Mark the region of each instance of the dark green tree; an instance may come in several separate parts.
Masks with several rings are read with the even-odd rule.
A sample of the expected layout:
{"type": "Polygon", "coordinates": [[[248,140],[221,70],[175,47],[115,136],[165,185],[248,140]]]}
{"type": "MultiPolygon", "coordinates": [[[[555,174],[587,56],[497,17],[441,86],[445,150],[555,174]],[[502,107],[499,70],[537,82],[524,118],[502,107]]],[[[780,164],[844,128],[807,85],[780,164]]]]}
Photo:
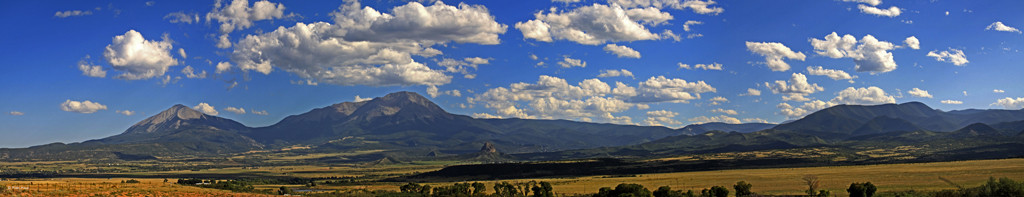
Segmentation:
{"type": "Polygon", "coordinates": [[[621,194],[625,194],[637,197],[643,197],[652,196],[651,192],[643,186],[638,184],[619,184],[615,189],[620,195],[617,196],[624,196],[621,194]]]}
{"type": "Polygon", "coordinates": [[[673,190],[668,186],[662,186],[653,192],[653,196],[656,197],[684,197],[685,195],[679,190],[673,190]]]}
{"type": "Polygon", "coordinates": [[[652,193],[647,189],[643,186],[638,184],[628,184],[625,183],[617,185],[615,189],[613,189],[606,187],[600,189],[598,194],[595,195],[595,197],[651,197],[652,193]]]}
{"type": "Polygon", "coordinates": [[[872,197],[875,193],[877,190],[876,186],[874,185],[870,182],[866,182],[865,185],[866,191],[866,197],[872,197]]]}
{"type": "Polygon", "coordinates": [[[476,195],[483,195],[486,191],[486,187],[483,183],[475,182],[471,185],[473,188],[473,194],[476,195]]]}
{"type": "Polygon", "coordinates": [[[419,193],[422,187],[418,184],[410,182],[408,184],[400,186],[400,191],[403,193],[419,193]]]}
{"type": "Polygon", "coordinates": [[[599,192],[598,193],[593,196],[595,197],[613,197],[613,193],[614,191],[612,188],[608,187],[601,187],[603,188],[599,188],[599,192]]]}
{"type": "Polygon", "coordinates": [[[542,181],[543,182],[539,182],[539,185],[535,185],[532,189],[534,193],[534,197],[553,197],[554,195],[552,191],[551,183],[542,181]]]}
{"type": "Polygon", "coordinates": [[[846,190],[850,193],[850,197],[872,197],[876,191],[877,189],[874,185],[869,182],[865,182],[867,183],[851,183],[850,187],[846,190]]]}
{"type": "Polygon", "coordinates": [[[499,183],[496,183],[493,187],[495,191],[494,195],[500,197],[511,197],[515,196],[519,193],[516,188],[516,186],[507,182],[503,182],[499,183]]]}
{"type": "Polygon", "coordinates": [[[530,194],[531,188],[536,187],[537,183],[538,182],[530,180],[532,181],[524,182],[516,182],[517,189],[520,193],[516,195],[523,196],[529,196],[530,194]]]}
{"type": "Polygon", "coordinates": [[[735,191],[736,191],[735,195],[738,197],[750,196],[752,193],[750,190],[752,186],[752,184],[750,184],[744,181],[738,181],[734,186],[735,191]]]}
{"type": "Polygon", "coordinates": [[[715,197],[728,197],[729,191],[729,190],[722,186],[712,186],[710,190],[710,196],[715,197]]]}
{"type": "Polygon", "coordinates": [[[468,183],[457,183],[451,186],[439,186],[433,189],[433,196],[467,196],[471,195],[470,187],[472,186],[468,183]]]}
{"type": "Polygon", "coordinates": [[[830,196],[830,191],[828,190],[820,190],[818,194],[817,193],[817,197],[826,197],[830,196]]]}
{"type": "Polygon", "coordinates": [[[278,194],[281,195],[290,194],[294,192],[289,188],[284,186],[283,186],[282,185],[279,189],[278,194]]]}
{"type": "Polygon", "coordinates": [[[431,190],[431,186],[427,185],[423,185],[420,189],[419,193],[420,193],[424,195],[430,195],[431,190]]]}

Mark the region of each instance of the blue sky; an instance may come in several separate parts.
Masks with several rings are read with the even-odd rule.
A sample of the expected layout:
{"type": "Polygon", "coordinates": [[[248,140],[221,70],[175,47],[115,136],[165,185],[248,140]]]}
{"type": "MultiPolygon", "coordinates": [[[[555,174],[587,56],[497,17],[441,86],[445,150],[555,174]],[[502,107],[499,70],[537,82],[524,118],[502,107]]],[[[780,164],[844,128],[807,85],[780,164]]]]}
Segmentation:
{"type": "Polygon", "coordinates": [[[941,110],[976,108],[1021,109],[1024,105],[1023,79],[1024,46],[1022,1],[900,1],[884,0],[728,1],[671,0],[523,1],[229,1],[7,1],[0,4],[0,20],[7,30],[0,32],[0,112],[0,147],[23,147],[54,142],[76,142],[119,134],[132,124],[179,103],[253,126],[268,126],[285,117],[335,103],[375,97],[397,91],[412,91],[427,96],[451,113],[483,117],[559,119],[675,127],[704,122],[782,122],[832,105],[898,103],[919,101],[941,110]]]}

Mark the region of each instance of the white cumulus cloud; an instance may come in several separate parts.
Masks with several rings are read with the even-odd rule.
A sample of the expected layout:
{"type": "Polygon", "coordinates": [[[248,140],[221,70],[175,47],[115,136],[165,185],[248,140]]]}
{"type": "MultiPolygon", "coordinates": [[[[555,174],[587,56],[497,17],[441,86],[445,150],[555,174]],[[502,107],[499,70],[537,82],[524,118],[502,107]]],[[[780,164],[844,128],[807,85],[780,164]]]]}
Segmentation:
{"type": "Polygon", "coordinates": [[[108,106],[87,100],[83,101],[73,101],[69,99],[61,104],[61,109],[64,111],[82,113],[87,114],[96,112],[100,110],[106,110],[108,106]]]}
{"type": "Polygon", "coordinates": [[[837,93],[836,97],[829,101],[830,103],[841,104],[873,105],[878,104],[895,103],[895,98],[880,88],[873,86],[865,88],[857,88],[849,87],[837,93]]]}
{"type": "Polygon", "coordinates": [[[947,104],[954,104],[956,105],[963,104],[963,101],[953,100],[943,100],[939,102],[942,102],[940,103],[947,104]]]}
{"type": "Polygon", "coordinates": [[[1006,91],[999,89],[995,89],[994,88],[993,93],[1003,93],[1006,91]]]}
{"type": "Polygon", "coordinates": [[[928,91],[917,88],[913,88],[912,90],[908,91],[908,94],[915,97],[929,98],[933,98],[933,97],[928,91]]]}
{"type": "Polygon", "coordinates": [[[719,63],[715,62],[716,63],[706,64],[698,64],[692,65],[692,66],[688,64],[678,63],[677,64],[680,69],[686,69],[690,70],[694,69],[713,70],[723,70],[723,65],[719,63]]]}
{"type": "Polygon", "coordinates": [[[633,49],[626,46],[622,46],[614,44],[609,44],[604,47],[605,51],[609,53],[614,54],[621,58],[625,57],[632,58],[641,58],[641,54],[637,51],[633,49]]]}
{"type": "Polygon", "coordinates": [[[243,108],[229,107],[227,107],[223,110],[237,114],[245,114],[246,112],[247,111],[243,108]]]}
{"type": "Polygon", "coordinates": [[[875,7],[862,4],[861,3],[858,7],[862,13],[870,14],[878,16],[882,16],[891,17],[899,16],[901,13],[901,9],[895,6],[892,6],[887,9],[882,9],[875,7]]]}
{"type": "Polygon", "coordinates": [[[1007,32],[1015,32],[1019,34],[1023,33],[1022,32],[1022,31],[1016,28],[1008,26],[1004,24],[1000,21],[997,21],[987,26],[985,30],[991,30],[1007,32]]]}
{"type": "Polygon", "coordinates": [[[635,105],[612,95],[614,90],[608,84],[596,79],[583,80],[575,85],[570,84],[565,80],[560,78],[542,75],[536,83],[515,83],[505,87],[492,88],[483,93],[467,99],[468,104],[483,103],[485,107],[495,111],[494,116],[507,117],[553,119],[574,119],[585,120],[595,118],[600,122],[631,123],[631,118],[624,116],[614,116],[613,113],[618,113],[626,110],[635,105]]]}
{"type": "Polygon", "coordinates": [[[646,112],[647,117],[644,121],[644,125],[655,126],[677,126],[683,123],[674,119],[674,117],[680,115],[676,112],[664,110],[657,110],[655,111],[650,111],[646,112]]]}
{"type": "Polygon", "coordinates": [[[804,61],[806,57],[802,52],[795,52],[781,43],[769,42],[748,42],[746,44],[747,50],[765,57],[765,63],[772,71],[786,71],[790,69],[790,65],[783,60],[783,58],[794,60],[804,61]]]}
{"type": "Polygon", "coordinates": [[[648,80],[640,83],[635,96],[627,100],[640,103],[659,102],[673,102],[684,103],[694,99],[699,99],[701,93],[712,92],[716,92],[716,89],[703,81],[691,82],[682,79],[674,78],[667,78],[663,76],[650,77],[648,80]]]}
{"type": "Polygon", "coordinates": [[[457,97],[461,97],[461,91],[457,90],[453,90],[441,91],[435,86],[428,86],[426,90],[428,95],[433,98],[435,98],[441,95],[449,95],[457,97]]]}
{"type": "Polygon", "coordinates": [[[907,46],[912,49],[920,49],[920,41],[915,37],[917,36],[910,36],[905,39],[904,42],[906,45],[907,46]]]}
{"type": "Polygon", "coordinates": [[[1013,98],[1009,97],[1005,97],[1005,98],[997,100],[997,102],[990,104],[1000,106],[1006,109],[1012,109],[1014,110],[1024,108],[1024,97],[1013,98]]]}
{"type": "Polygon", "coordinates": [[[272,32],[256,36],[249,36],[238,42],[231,58],[242,71],[252,70],[269,75],[274,67],[293,73],[302,78],[328,83],[347,86],[356,85],[383,86],[408,85],[440,85],[450,83],[451,77],[438,70],[433,70],[421,63],[414,61],[410,55],[427,53],[426,48],[414,42],[392,43],[380,43],[350,42],[329,36],[339,29],[330,23],[319,22],[311,24],[298,23],[294,27],[286,28],[282,27],[272,32]]]}
{"type": "Polygon", "coordinates": [[[121,114],[127,116],[131,116],[135,114],[135,111],[127,110],[116,110],[115,112],[119,114],[121,114]]]}
{"type": "Polygon", "coordinates": [[[663,38],[659,34],[650,32],[643,23],[652,25],[665,20],[665,17],[672,17],[669,13],[654,9],[645,9],[641,8],[625,9],[618,4],[604,5],[596,4],[581,7],[568,11],[560,11],[554,10],[549,13],[538,12],[534,14],[535,19],[516,23],[515,28],[523,33],[524,38],[547,42],[551,42],[555,40],[566,40],[588,45],[597,45],[607,42],[615,42],[649,40],[657,40],[663,38]],[[661,16],[661,18],[652,18],[643,16],[661,16]]]}
{"type": "Polygon", "coordinates": [[[700,21],[687,20],[689,21],[684,22],[683,27],[684,27],[684,31],[688,31],[687,32],[691,31],[691,26],[694,25],[700,25],[704,23],[700,21]]]}
{"type": "Polygon", "coordinates": [[[363,98],[358,95],[357,94],[354,98],[353,102],[360,102],[372,100],[374,98],[363,98]]]}
{"type": "Polygon", "coordinates": [[[269,113],[265,110],[258,110],[252,109],[249,111],[253,114],[258,115],[269,115],[269,113]]]}
{"type": "Polygon", "coordinates": [[[230,70],[232,66],[230,62],[220,62],[215,66],[216,68],[215,73],[217,73],[219,74],[230,70]]]}
{"type": "Polygon", "coordinates": [[[783,100],[790,101],[788,100],[797,101],[805,101],[810,100],[804,97],[815,92],[823,91],[824,88],[815,83],[808,83],[806,76],[800,73],[793,73],[788,81],[777,80],[772,83],[766,82],[764,84],[767,88],[771,90],[773,94],[784,94],[783,100]]]}
{"type": "Polygon", "coordinates": [[[696,124],[700,124],[712,122],[719,122],[731,124],[738,124],[742,123],[739,119],[732,117],[724,115],[720,115],[718,116],[699,116],[688,119],[688,121],[690,121],[696,124]]]}
{"type": "Polygon", "coordinates": [[[882,73],[891,71],[896,69],[897,65],[894,60],[893,55],[890,51],[896,48],[894,44],[889,42],[880,41],[871,35],[865,35],[859,42],[854,36],[847,34],[841,37],[835,32],[825,36],[825,41],[813,37],[810,41],[817,54],[832,58],[849,58],[853,59],[856,65],[855,70],[861,72],[882,73]]]}
{"type": "Polygon", "coordinates": [[[178,60],[172,57],[171,52],[173,42],[165,37],[163,41],[155,41],[147,40],[138,32],[134,30],[130,30],[123,35],[115,36],[111,44],[107,46],[104,52],[104,56],[108,62],[114,69],[123,72],[117,78],[132,80],[146,79],[163,76],[169,67],[178,64],[178,60]]]}
{"type": "Polygon", "coordinates": [[[716,108],[718,109],[710,110],[710,112],[715,113],[721,113],[729,115],[737,115],[738,113],[737,111],[729,109],[727,110],[728,109],[716,108]]]}
{"type": "Polygon", "coordinates": [[[852,76],[848,73],[844,71],[840,70],[830,69],[825,69],[820,66],[815,67],[807,67],[807,71],[809,75],[826,76],[834,80],[849,80],[854,79],[859,77],[856,76],[852,76]]]}
{"type": "Polygon", "coordinates": [[[961,66],[970,62],[966,58],[966,56],[963,51],[956,49],[949,48],[949,50],[943,51],[936,53],[938,51],[930,51],[927,55],[928,57],[932,57],[941,62],[948,62],[952,63],[957,66],[961,66]]]}
{"type": "Polygon", "coordinates": [[[186,78],[197,78],[202,79],[207,77],[207,73],[206,71],[202,71],[199,73],[195,73],[195,70],[190,66],[185,66],[181,71],[182,74],[186,76],[186,78]]]}
{"type": "Polygon", "coordinates": [[[214,8],[209,12],[205,16],[208,23],[213,19],[220,23],[219,29],[222,34],[226,34],[236,30],[240,30],[248,28],[252,26],[254,21],[275,19],[284,17],[284,13],[285,5],[278,3],[273,3],[265,0],[256,2],[250,7],[247,0],[232,0],[229,4],[225,3],[221,0],[217,0],[214,4],[214,8]]]}
{"type": "Polygon", "coordinates": [[[603,77],[601,78],[608,77],[621,77],[619,76],[626,77],[634,77],[633,73],[630,71],[625,69],[622,69],[618,70],[601,70],[599,75],[596,77],[603,77]]]}
{"type": "Polygon", "coordinates": [[[564,56],[562,61],[558,62],[559,65],[564,68],[581,67],[586,67],[586,62],[579,59],[575,59],[571,58],[568,56],[564,56]]]}
{"type": "Polygon", "coordinates": [[[654,77],[639,83],[636,87],[620,82],[616,82],[614,87],[596,78],[583,80],[574,85],[561,78],[543,75],[534,83],[513,83],[506,87],[498,87],[490,89],[480,94],[467,98],[467,104],[474,105],[479,103],[494,111],[493,117],[507,117],[553,119],[569,119],[626,124],[632,124],[632,119],[628,116],[621,116],[616,114],[635,107],[639,109],[647,109],[651,106],[646,103],[669,102],[687,102],[694,99],[699,99],[701,93],[714,92],[714,88],[702,81],[690,82],[681,79],[667,78],[663,76],[654,77]]]}
{"type": "Polygon", "coordinates": [[[212,106],[207,103],[204,103],[202,102],[197,105],[193,107],[192,108],[205,114],[216,116],[220,113],[212,106]]]}
{"type": "Polygon", "coordinates": [[[670,8],[680,10],[690,9],[694,12],[699,14],[716,15],[724,12],[724,9],[720,7],[712,7],[716,2],[712,0],[702,1],[704,0],[609,0],[607,2],[621,5],[628,8],[643,7],[652,7],[660,9],[665,8],[670,8]]]}
{"type": "Polygon", "coordinates": [[[484,6],[461,4],[457,7],[438,2],[430,6],[424,6],[416,1],[393,8],[390,13],[382,13],[370,7],[360,7],[359,2],[348,2],[338,11],[333,13],[335,24],[319,22],[309,24],[299,23],[290,28],[281,27],[269,33],[248,36],[237,42],[231,58],[242,71],[253,70],[266,74],[277,68],[293,73],[302,78],[339,85],[395,86],[400,85],[441,85],[449,83],[452,78],[439,70],[434,70],[423,64],[413,60],[411,56],[431,57],[443,53],[430,46],[450,42],[488,44],[499,44],[497,35],[505,32],[506,26],[496,22],[484,6]]]}
{"type": "Polygon", "coordinates": [[[187,14],[183,12],[174,12],[168,14],[164,16],[164,19],[169,21],[171,23],[184,23],[191,24],[194,22],[199,22],[199,18],[198,14],[187,14]]]}
{"type": "Polygon", "coordinates": [[[82,70],[82,75],[92,77],[104,78],[106,75],[106,70],[103,69],[102,66],[90,64],[88,61],[84,60],[80,60],[78,63],[78,67],[81,72],[82,70]]]}
{"type": "Polygon", "coordinates": [[[338,11],[330,14],[334,17],[335,24],[342,28],[343,33],[342,38],[351,41],[389,42],[395,40],[411,40],[441,42],[454,41],[460,43],[474,43],[491,45],[500,43],[498,36],[506,31],[507,25],[497,23],[486,7],[479,5],[472,5],[461,3],[457,6],[447,5],[439,1],[430,6],[425,6],[417,2],[412,2],[393,8],[390,13],[382,13],[370,7],[359,8],[360,4],[351,0],[338,11]]]}
{"type": "Polygon", "coordinates": [[[446,68],[445,72],[455,73],[459,73],[463,74],[465,78],[469,78],[470,79],[475,78],[475,74],[471,73],[470,68],[473,70],[477,70],[479,65],[490,64],[490,58],[473,57],[469,57],[462,60],[460,60],[449,58],[444,58],[437,62],[437,64],[446,68]]]}
{"type": "Polygon", "coordinates": [[[780,114],[784,115],[791,119],[800,118],[816,111],[837,105],[831,102],[826,102],[819,100],[815,100],[804,103],[798,107],[794,107],[786,103],[781,103],[776,106],[780,109],[780,114]]]}
{"type": "Polygon", "coordinates": [[[759,96],[761,95],[761,91],[753,88],[748,88],[746,93],[743,93],[738,96],[759,96]]]}
{"type": "Polygon", "coordinates": [[[91,11],[87,10],[84,11],[80,10],[68,10],[66,11],[58,11],[53,15],[56,16],[54,17],[65,18],[73,16],[85,16],[93,14],[91,11]]]}
{"type": "Polygon", "coordinates": [[[19,111],[11,111],[10,110],[9,115],[17,116],[21,116],[25,114],[24,113],[19,111]]]}
{"type": "Polygon", "coordinates": [[[224,34],[219,36],[216,44],[215,47],[223,49],[230,48],[232,45],[228,34],[224,34]]]}

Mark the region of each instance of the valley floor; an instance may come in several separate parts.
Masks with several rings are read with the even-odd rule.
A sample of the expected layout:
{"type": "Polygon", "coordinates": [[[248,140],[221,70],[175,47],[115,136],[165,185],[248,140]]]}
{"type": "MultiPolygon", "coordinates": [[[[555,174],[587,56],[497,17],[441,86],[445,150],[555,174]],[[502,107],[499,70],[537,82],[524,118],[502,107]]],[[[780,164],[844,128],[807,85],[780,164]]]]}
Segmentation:
{"type": "MultiPolygon", "coordinates": [[[[983,183],[991,177],[1005,177],[1018,180],[1024,179],[1024,159],[1000,159],[996,160],[982,160],[926,163],[867,165],[849,166],[722,170],[709,171],[607,176],[592,176],[569,178],[497,180],[484,181],[490,193],[494,182],[509,182],[546,181],[552,183],[555,194],[578,194],[595,193],[601,187],[612,187],[621,183],[639,183],[651,190],[667,185],[677,190],[699,190],[717,185],[729,188],[738,181],[745,181],[753,185],[752,191],[760,194],[797,195],[807,188],[801,178],[807,175],[817,176],[821,182],[821,187],[841,196],[846,196],[845,189],[853,182],[871,182],[878,186],[878,193],[910,190],[931,191],[956,188],[938,177],[943,178],[967,187],[973,187],[983,183]]],[[[177,180],[172,178],[165,184],[162,179],[140,178],[141,183],[121,183],[125,178],[70,178],[30,179],[26,178],[0,181],[10,189],[3,195],[26,196],[234,196],[260,196],[252,193],[234,193],[224,190],[208,189],[174,184],[177,180]]],[[[320,184],[311,188],[323,190],[396,190],[404,183],[386,182],[360,182],[342,185],[320,184]]],[[[398,166],[377,166],[348,170],[371,171],[381,174],[405,174],[410,168],[398,166]]],[[[337,173],[340,177],[351,175],[330,168],[304,167],[296,166],[295,169],[321,176],[337,173]]],[[[308,188],[304,185],[255,185],[257,189],[274,189],[283,186],[298,188],[308,188]]],[[[450,185],[455,182],[431,182],[426,184],[436,186],[450,185]]]]}

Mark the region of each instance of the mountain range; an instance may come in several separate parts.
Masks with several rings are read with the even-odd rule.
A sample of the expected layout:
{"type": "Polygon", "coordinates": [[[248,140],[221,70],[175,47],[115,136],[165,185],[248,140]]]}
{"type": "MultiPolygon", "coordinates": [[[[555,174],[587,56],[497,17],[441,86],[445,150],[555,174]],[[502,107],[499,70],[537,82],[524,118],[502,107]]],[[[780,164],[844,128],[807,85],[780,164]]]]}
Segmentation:
{"type": "MultiPolygon", "coordinates": [[[[867,106],[855,105],[838,105],[812,113],[800,119],[780,124],[749,123],[745,124],[709,123],[689,125],[678,129],[654,126],[619,125],[558,120],[510,119],[481,119],[449,113],[426,98],[413,92],[398,92],[365,101],[340,103],[289,116],[277,123],[266,127],[249,127],[232,120],[205,114],[183,105],[177,105],[139,122],[120,134],[105,138],[70,144],[57,143],[26,148],[0,149],[0,160],[54,160],[92,158],[145,159],[159,157],[216,155],[262,150],[275,150],[295,146],[313,146],[311,151],[328,152],[360,150],[385,150],[390,157],[436,157],[444,155],[479,154],[481,145],[503,153],[518,154],[520,159],[555,159],[571,157],[593,157],[621,155],[666,155],[711,152],[743,151],[815,146],[854,146],[861,142],[882,143],[926,143],[942,140],[986,137],[1019,142],[1024,134],[1024,110],[964,110],[944,112],[918,102],[867,106]]],[[[483,154],[490,158],[501,155],[483,154]]]]}

